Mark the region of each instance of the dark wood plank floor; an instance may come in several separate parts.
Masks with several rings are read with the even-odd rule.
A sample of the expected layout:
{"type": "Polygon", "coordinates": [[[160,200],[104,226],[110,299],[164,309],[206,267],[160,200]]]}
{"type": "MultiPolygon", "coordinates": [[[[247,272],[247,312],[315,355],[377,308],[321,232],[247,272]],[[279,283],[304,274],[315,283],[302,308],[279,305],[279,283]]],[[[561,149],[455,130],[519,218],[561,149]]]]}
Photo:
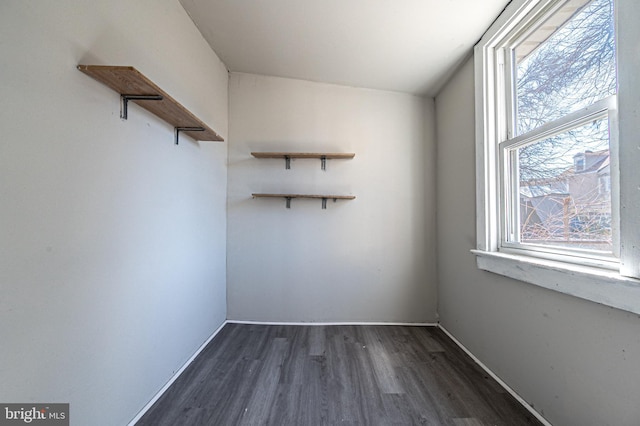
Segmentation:
{"type": "Polygon", "coordinates": [[[221,331],[136,425],[158,426],[195,425],[436,425],[472,426],[483,425],[541,425],[538,421],[476,364],[440,330],[434,327],[387,326],[279,326],[227,324],[221,331]]]}

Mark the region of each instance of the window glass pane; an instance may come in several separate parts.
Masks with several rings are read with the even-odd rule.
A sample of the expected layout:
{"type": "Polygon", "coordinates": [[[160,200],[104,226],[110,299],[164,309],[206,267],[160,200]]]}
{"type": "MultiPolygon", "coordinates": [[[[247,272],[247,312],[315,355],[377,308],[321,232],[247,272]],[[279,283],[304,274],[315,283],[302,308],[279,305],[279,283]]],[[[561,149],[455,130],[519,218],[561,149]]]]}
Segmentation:
{"type": "Polygon", "coordinates": [[[515,48],[516,72],[516,134],[523,134],[544,124],[587,106],[616,92],[615,38],[613,23],[613,0],[570,0],[515,48]]]}
{"type": "Polygon", "coordinates": [[[512,150],[516,152],[519,207],[520,242],[568,248],[612,252],[610,172],[608,119],[604,117],[559,134],[512,150]]]}

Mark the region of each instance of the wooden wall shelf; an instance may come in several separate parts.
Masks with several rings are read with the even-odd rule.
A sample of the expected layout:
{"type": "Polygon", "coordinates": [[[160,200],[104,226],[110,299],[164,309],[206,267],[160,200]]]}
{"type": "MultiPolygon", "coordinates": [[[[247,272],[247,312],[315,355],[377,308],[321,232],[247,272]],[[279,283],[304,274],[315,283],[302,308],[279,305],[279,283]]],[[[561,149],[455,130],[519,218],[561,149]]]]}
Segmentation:
{"type": "Polygon", "coordinates": [[[322,199],[322,208],[326,210],[326,203],[328,199],[332,199],[335,203],[338,199],[351,200],[356,198],[355,196],[347,195],[330,195],[308,194],[278,194],[258,193],[254,193],[251,195],[255,198],[284,198],[286,201],[286,207],[290,209],[290,203],[291,199],[297,198],[318,199],[322,199]]]}
{"type": "Polygon", "coordinates": [[[307,159],[309,158],[321,160],[321,166],[322,170],[326,170],[326,159],[351,159],[355,157],[355,153],[313,153],[291,152],[251,152],[251,155],[257,158],[276,158],[285,159],[285,168],[290,170],[290,159],[295,158],[300,158],[307,159]]]}
{"type": "Polygon", "coordinates": [[[225,141],[222,137],[159,87],[132,66],[78,65],[77,69],[107,86],[121,95],[121,118],[127,119],[127,105],[128,101],[134,102],[173,126],[175,130],[175,142],[178,143],[179,134],[183,133],[199,141],[225,141]]]}

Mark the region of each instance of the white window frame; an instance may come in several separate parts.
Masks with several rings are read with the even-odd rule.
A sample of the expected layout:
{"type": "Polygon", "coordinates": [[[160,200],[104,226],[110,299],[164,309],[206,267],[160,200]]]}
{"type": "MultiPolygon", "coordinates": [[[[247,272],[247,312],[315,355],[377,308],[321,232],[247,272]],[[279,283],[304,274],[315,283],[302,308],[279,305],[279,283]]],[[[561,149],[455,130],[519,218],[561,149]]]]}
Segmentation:
{"type": "MultiPolygon", "coordinates": [[[[615,0],[615,20],[618,78],[617,111],[609,99],[606,107],[614,124],[617,118],[617,140],[611,144],[611,175],[613,219],[619,226],[615,233],[620,236],[614,239],[614,253],[619,256],[619,261],[568,258],[561,252],[555,253],[551,249],[542,254],[510,248],[502,242],[504,207],[501,178],[499,142],[503,140],[507,130],[505,97],[503,91],[505,74],[498,69],[504,61],[495,60],[502,54],[501,47],[509,35],[518,27],[543,11],[551,10],[564,0],[513,0],[487,31],[475,47],[476,135],[476,184],[477,242],[475,252],[479,268],[599,303],[640,314],[640,87],[635,76],[640,68],[640,56],[637,51],[637,41],[640,37],[640,3],[636,0],[615,0]]],[[[594,108],[603,111],[601,104],[594,108]]]]}

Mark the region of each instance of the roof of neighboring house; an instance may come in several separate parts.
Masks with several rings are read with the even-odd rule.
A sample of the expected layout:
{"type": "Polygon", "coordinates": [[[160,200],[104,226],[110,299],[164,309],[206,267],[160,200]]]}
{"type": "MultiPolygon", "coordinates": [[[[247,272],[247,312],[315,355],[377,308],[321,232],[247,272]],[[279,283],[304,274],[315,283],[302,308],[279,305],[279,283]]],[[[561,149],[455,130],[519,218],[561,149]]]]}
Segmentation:
{"type": "Polygon", "coordinates": [[[608,154],[607,156],[600,159],[589,165],[590,166],[581,171],[577,172],[578,173],[587,173],[596,171],[597,172],[603,164],[603,163],[609,159],[609,158],[608,154]]]}
{"type": "Polygon", "coordinates": [[[610,158],[608,155],[606,158],[601,164],[597,171],[598,173],[609,172],[610,170],[610,158]]]}
{"type": "Polygon", "coordinates": [[[584,157],[586,161],[586,168],[582,170],[575,172],[580,174],[598,171],[603,167],[605,160],[608,164],[610,155],[609,154],[609,149],[597,151],[594,152],[590,151],[581,152],[574,155],[574,158],[579,157],[584,157]]]}
{"type": "Polygon", "coordinates": [[[520,182],[520,193],[525,196],[530,197],[552,194],[558,194],[550,186],[556,183],[565,181],[572,176],[591,172],[604,173],[609,171],[610,165],[610,160],[609,149],[595,151],[597,152],[587,151],[578,153],[573,156],[575,158],[579,156],[589,157],[589,161],[586,161],[587,166],[584,170],[576,171],[575,166],[571,166],[558,175],[553,177],[532,179],[520,182]]]}

